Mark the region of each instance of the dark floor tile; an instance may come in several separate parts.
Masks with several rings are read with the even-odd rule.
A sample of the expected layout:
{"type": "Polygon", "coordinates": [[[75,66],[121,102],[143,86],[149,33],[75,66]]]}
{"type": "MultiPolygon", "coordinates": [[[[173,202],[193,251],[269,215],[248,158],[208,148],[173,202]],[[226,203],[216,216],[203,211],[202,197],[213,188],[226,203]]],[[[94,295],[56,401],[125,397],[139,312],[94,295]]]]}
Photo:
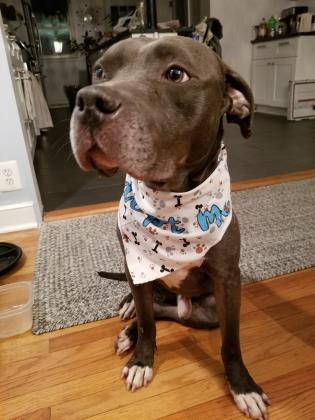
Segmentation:
{"type": "MultiPolygon", "coordinates": [[[[315,120],[295,122],[289,122],[283,117],[255,114],[252,139],[242,139],[238,126],[226,123],[224,140],[227,146],[229,167],[232,181],[236,181],[263,177],[311,169],[315,168],[315,120]]],[[[69,137],[69,123],[71,114],[69,109],[53,109],[52,114],[55,126],[48,133],[47,137],[39,140],[35,156],[35,168],[45,210],[51,210],[119,200],[124,184],[124,175],[120,171],[112,178],[100,178],[96,172],[83,172],[76,163],[72,155],[69,137]]]]}

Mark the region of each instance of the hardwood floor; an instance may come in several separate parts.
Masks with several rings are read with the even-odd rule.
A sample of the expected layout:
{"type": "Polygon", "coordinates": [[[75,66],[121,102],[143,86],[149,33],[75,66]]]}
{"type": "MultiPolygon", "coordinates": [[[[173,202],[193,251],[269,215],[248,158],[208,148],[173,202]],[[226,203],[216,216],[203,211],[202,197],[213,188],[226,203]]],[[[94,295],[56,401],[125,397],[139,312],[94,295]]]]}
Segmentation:
{"type": "MultiPolygon", "coordinates": [[[[114,354],[113,345],[115,337],[125,323],[116,318],[70,328],[39,336],[28,333],[0,341],[0,419],[42,420],[47,419],[188,419],[192,418],[220,420],[244,418],[234,406],[225,385],[220,357],[220,330],[206,331],[193,330],[167,321],[157,323],[157,350],[154,381],[145,389],[132,393],[126,391],[124,383],[120,378],[120,372],[129,355],[119,357],[114,354]]],[[[262,386],[271,399],[270,420],[310,420],[315,418],[314,382],[315,378],[315,268],[256,283],[244,287],[241,315],[241,336],[244,359],[252,375],[262,386]]],[[[38,236],[37,230],[0,235],[0,241],[9,241],[20,245],[25,253],[23,259],[15,270],[0,278],[0,284],[32,279],[38,236]]],[[[240,189],[315,176],[315,170],[283,177],[234,184],[233,189],[240,189]]],[[[45,215],[47,221],[105,211],[103,204],[76,209],[64,210],[45,215]]],[[[105,206],[108,212],[115,208],[116,203],[110,203],[105,206]]]]}

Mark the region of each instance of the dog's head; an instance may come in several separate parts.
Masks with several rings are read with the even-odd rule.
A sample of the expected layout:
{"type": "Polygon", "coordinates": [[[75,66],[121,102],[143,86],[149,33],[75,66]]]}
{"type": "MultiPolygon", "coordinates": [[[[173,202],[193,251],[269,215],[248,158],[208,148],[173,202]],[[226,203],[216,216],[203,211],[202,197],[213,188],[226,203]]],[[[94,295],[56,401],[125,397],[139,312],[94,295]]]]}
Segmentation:
{"type": "Polygon", "coordinates": [[[217,152],[222,136],[222,117],[226,112],[228,121],[238,123],[245,138],[249,136],[253,107],[253,99],[250,89],[244,80],[235,72],[225,65],[213,51],[205,46],[188,38],[176,37],[169,37],[164,39],[154,40],[143,38],[123,41],[111,47],[95,65],[92,85],[79,90],[71,122],[71,143],[77,161],[84,170],[97,169],[106,175],[112,175],[119,168],[136,178],[144,181],[157,188],[167,185],[174,190],[182,185],[185,178],[191,173],[202,169],[217,152]]]}

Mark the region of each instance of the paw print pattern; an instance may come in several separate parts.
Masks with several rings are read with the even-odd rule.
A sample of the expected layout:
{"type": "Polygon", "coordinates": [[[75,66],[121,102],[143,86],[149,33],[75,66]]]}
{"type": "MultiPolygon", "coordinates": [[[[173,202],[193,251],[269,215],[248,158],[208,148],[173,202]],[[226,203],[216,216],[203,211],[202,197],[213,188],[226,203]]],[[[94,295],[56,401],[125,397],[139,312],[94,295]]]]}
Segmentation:
{"type": "Polygon", "coordinates": [[[172,256],[174,255],[175,247],[174,245],[170,246],[165,248],[166,251],[168,256],[172,256]]]}
{"type": "Polygon", "coordinates": [[[205,244],[196,244],[198,245],[194,246],[195,252],[198,254],[202,253],[205,249],[205,244]]]}
{"type": "Polygon", "coordinates": [[[217,193],[215,194],[215,198],[219,199],[223,197],[223,189],[218,189],[217,193]]]}
{"type": "Polygon", "coordinates": [[[127,234],[123,234],[123,238],[124,242],[128,243],[130,240],[130,239],[127,234]]]}
{"type": "Polygon", "coordinates": [[[164,200],[162,200],[158,198],[154,198],[152,202],[153,206],[158,210],[160,210],[164,208],[165,208],[166,205],[164,200]]]}
{"type": "Polygon", "coordinates": [[[202,193],[199,189],[197,190],[193,193],[195,199],[196,197],[196,199],[202,196],[202,193]]]}
{"type": "Polygon", "coordinates": [[[158,233],[156,228],[153,228],[151,225],[150,227],[149,225],[148,230],[151,234],[156,235],[158,233]]]}
{"type": "Polygon", "coordinates": [[[149,249],[143,249],[143,253],[149,256],[150,256],[154,255],[153,251],[151,249],[147,250],[149,249]]]}

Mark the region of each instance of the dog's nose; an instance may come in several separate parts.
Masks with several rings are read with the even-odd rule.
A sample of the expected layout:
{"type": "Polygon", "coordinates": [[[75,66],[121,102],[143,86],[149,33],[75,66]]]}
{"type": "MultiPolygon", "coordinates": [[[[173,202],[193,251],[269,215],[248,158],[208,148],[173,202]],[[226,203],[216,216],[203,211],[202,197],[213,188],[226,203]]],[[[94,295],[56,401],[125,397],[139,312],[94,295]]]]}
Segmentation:
{"type": "Polygon", "coordinates": [[[86,116],[97,117],[100,121],[113,115],[115,111],[117,111],[121,104],[121,102],[110,93],[110,92],[103,88],[91,87],[90,86],[80,90],[77,95],[76,100],[76,105],[78,114],[82,117],[86,116]]]}

